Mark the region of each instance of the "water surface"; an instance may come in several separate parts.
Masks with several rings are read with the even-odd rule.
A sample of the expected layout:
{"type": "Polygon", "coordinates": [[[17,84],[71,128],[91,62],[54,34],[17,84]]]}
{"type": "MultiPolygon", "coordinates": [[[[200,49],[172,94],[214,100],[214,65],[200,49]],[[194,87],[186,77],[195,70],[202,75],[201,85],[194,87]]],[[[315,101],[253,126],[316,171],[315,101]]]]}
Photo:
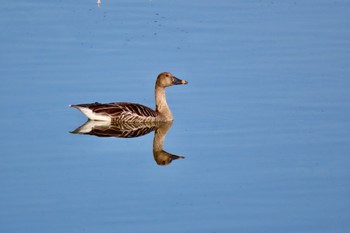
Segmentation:
{"type": "Polygon", "coordinates": [[[219,1],[102,1],[100,9],[95,2],[77,1],[19,1],[6,2],[1,8],[0,65],[1,82],[0,89],[1,115],[2,119],[0,169],[0,232],[263,232],[348,232],[350,228],[350,175],[349,171],[350,133],[350,61],[350,5],[345,1],[219,1]],[[174,161],[167,166],[158,166],[153,155],[153,142],[154,132],[132,139],[69,134],[86,121],[85,117],[74,109],[67,108],[69,104],[94,102],[129,101],[154,106],[154,79],[161,71],[169,71],[180,78],[190,81],[188,85],[167,88],[167,98],[175,119],[165,138],[164,147],[168,152],[186,157],[174,161]]]}

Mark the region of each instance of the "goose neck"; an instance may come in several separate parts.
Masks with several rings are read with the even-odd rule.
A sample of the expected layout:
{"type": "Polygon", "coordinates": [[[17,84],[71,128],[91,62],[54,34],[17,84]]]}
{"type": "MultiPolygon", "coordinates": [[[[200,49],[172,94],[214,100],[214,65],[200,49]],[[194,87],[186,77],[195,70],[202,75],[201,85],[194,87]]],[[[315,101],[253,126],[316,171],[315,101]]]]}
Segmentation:
{"type": "Polygon", "coordinates": [[[165,92],[165,88],[156,85],[155,90],[155,97],[156,107],[156,111],[159,112],[162,117],[167,121],[169,121],[173,120],[172,114],[166,100],[165,92]]]}

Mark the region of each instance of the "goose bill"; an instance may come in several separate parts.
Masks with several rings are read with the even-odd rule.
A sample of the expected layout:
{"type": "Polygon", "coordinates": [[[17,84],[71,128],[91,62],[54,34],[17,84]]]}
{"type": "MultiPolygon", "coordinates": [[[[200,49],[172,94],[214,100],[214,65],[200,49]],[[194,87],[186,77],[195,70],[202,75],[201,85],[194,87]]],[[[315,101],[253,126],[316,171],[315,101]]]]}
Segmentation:
{"type": "Polygon", "coordinates": [[[173,77],[173,84],[176,85],[187,84],[188,82],[184,80],[179,79],[175,77],[173,77]]]}

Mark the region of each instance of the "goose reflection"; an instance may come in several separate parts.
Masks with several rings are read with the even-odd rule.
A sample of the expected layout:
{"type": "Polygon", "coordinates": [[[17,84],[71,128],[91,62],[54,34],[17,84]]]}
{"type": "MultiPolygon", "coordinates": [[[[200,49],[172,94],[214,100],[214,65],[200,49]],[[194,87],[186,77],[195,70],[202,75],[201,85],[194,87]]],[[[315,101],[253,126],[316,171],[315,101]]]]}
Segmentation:
{"type": "Polygon", "coordinates": [[[154,131],[153,150],[154,159],[158,165],[169,165],[173,160],[178,159],[182,159],[186,157],[180,156],[169,153],[163,150],[163,143],[165,138],[168,131],[172,127],[172,122],[137,123],[131,122],[127,122],[115,124],[103,121],[92,121],[90,120],[70,133],[77,134],[81,134],[92,135],[100,137],[108,137],[127,138],[131,138],[143,136],[153,131],[154,131]]]}

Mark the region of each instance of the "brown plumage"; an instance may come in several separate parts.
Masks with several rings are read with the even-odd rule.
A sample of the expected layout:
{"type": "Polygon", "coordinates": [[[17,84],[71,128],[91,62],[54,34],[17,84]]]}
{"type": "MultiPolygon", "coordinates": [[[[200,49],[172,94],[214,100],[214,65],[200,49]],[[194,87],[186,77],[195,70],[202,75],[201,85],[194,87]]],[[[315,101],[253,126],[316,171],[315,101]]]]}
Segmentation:
{"type": "Polygon", "coordinates": [[[168,72],[163,72],[158,75],[155,86],[155,94],[156,110],[154,110],[141,104],[124,102],[119,102],[103,104],[96,102],[97,103],[86,104],[70,105],[70,107],[76,108],[86,115],[89,119],[93,120],[97,120],[108,121],[116,123],[121,122],[158,122],[172,121],[173,117],[169,108],[166,101],[165,94],[165,88],[169,86],[181,84],[187,84],[187,81],[178,79],[174,76],[168,72]]]}

